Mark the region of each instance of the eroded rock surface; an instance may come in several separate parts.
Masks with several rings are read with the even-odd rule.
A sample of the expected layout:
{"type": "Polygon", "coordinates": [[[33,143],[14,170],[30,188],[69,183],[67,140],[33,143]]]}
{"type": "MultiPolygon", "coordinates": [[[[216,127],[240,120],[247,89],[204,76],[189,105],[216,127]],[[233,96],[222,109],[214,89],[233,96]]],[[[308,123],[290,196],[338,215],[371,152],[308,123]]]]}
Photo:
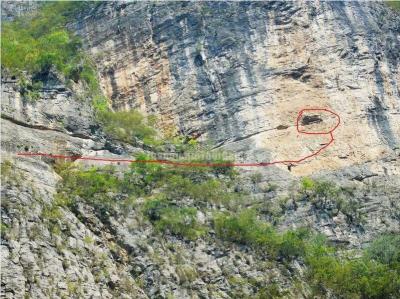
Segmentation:
{"type": "Polygon", "coordinates": [[[322,141],[318,138],[310,141],[303,136],[298,137],[294,126],[298,112],[306,107],[328,108],[339,113],[342,123],[335,134],[335,143],[317,159],[308,161],[292,171],[296,174],[303,175],[326,169],[337,169],[391,155],[394,149],[399,147],[400,124],[399,67],[399,16],[384,4],[349,2],[251,2],[229,3],[220,2],[178,3],[105,3],[92,10],[90,16],[71,26],[85,41],[85,45],[98,62],[103,90],[110,97],[113,108],[121,110],[136,108],[159,115],[163,126],[177,126],[182,133],[200,135],[204,138],[213,139],[216,145],[243,153],[241,159],[275,161],[305,156],[322,141]],[[286,127],[284,131],[276,129],[286,127]]]}

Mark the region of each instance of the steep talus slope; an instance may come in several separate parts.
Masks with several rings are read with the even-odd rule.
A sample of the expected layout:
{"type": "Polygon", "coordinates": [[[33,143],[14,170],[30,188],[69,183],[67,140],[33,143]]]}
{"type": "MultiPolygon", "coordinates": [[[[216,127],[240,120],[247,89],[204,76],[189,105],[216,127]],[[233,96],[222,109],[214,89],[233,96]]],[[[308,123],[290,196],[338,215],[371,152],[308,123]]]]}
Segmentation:
{"type": "MultiPolygon", "coordinates": [[[[183,134],[201,135],[200,140],[213,139],[214,146],[234,150],[239,161],[262,161],[301,157],[318,148],[327,140],[296,135],[294,123],[299,110],[306,107],[328,107],[340,114],[342,122],[334,135],[335,143],[320,155],[288,170],[287,165],[243,170],[243,177],[234,188],[250,193],[246,206],[256,206],[261,218],[275,224],[279,230],[308,226],[327,235],[330,240],[352,250],[362,248],[382,233],[398,233],[400,228],[399,199],[400,174],[399,147],[400,124],[399,69],[399,16],[378,3],[241,2],[237,3],[211,2],[137,2],[133,3],[105,2],[83,12],[79,22],[72,21],[68,26],[82,36],[83,44],[96,61],[103,90],[115,110],[139,109],[158,115],[163,131],[176,127],[183,134]],[[352,189],[352,207],[344,209],[331,200],[321,206],[304,196],[298,200],[296,191],[298,176],[311,175],[352,189]]],[[[254,251],[247,245],[224,243],[211,232],[209,237],[190,241],[171,234],[160,235],[138,207],[100,216],[91,205],[77,200],[78,206],[54,209],[55,193],[62,180],[54,169],[54,159],[15,157],[16,152],[27,151],[74,155],[131,157],[132,153],[141,150],[107,137],[96,120],[91,104],[78,98],[76,91],[58,82],[49,82],[34,103],[24,99],[14,78],[2,77],[2,159],[7,162],[2,168],[2,298],[251,298],[264,289],[266,298],[282,295],[291,298],[307,298],[310,294],[302,262],[271,259],[267,252],[254,251]]],[[[202,222],[211,222],[214,209],[227,210],[227,206],[215,204],[197,213],[202,222]]],[[[180,197],[174,204],[186,206],[194,200],[180,197]]]]}
{"type": "Polygon", "coordinates": [[[182,132],[214,140],[216,145],[242,152],[241,160],[271,161],[301,157],[326,139],[298,136],[294,126],[297,114],[301,109],[309,107],[327,107],[341,115],[342,124],[335,133],[335,144],[318,158],[295,168],[292,172],[302,175],[325,169],[336,169],[393,154],[392,150],[399,146],[400,125],[399,66],[399,16],[384,5],[375,3],[339,2],[306,3],[294,2],[251,2],[229,3],[219,2],[183,3],[110,3],[99,5],[78,23],[70,26],[85,40],[85,45],[95,58],[98,65],[103,89],[115,109],[139,108],[145,112],[159,114],[165,127],[177,125],[182,132]]]}

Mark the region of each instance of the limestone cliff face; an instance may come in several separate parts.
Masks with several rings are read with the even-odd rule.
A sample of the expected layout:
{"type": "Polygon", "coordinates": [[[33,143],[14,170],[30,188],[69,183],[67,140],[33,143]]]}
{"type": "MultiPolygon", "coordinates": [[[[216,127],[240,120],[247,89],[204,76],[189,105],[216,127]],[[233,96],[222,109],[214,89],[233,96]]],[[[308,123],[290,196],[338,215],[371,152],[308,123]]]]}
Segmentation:
{"type": "Polygon", "coordinates": [[[213,139],[216,145],[242,152],[242,160],[272,161],[302,157],[319,148],[319,144],[326,142],[326,138],[298,136],[294,124],[299,110],[309,107],[327,107],[339,113],[342,122],[335,134],[335,143],[319,157],[295,168],[293,173],[302,175],[325,169],[337,169],[389,155],[400,143],[399,48],[400,17],[383,4],[348,2],[242,2],[238,3],[208,2],[191,3],[185,2],[163,3],[102,3],[79,23],[71,25],[84,40],[88,50],[92,53],[98,66],[103,89],[116,110],[137,108],[158,115],[164,127],[173,126],[187,134],[201,134],[203,138],[213,139]]]}

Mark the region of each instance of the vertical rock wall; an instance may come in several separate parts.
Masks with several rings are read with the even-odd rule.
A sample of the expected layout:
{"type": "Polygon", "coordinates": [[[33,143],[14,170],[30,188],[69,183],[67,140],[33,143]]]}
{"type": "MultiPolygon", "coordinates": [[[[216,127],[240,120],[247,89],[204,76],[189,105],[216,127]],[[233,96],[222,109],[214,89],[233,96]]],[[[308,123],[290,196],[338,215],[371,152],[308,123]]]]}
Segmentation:
{"type": "Polygon", "coordinates": [[[399,15],[381,3],[333,2],[312,3],[308,2],[202,2],[198,3],[180,2],[143,2],[139,3],[102,3],[79,23],[71,25],[83,38],[88,49],[96,59],[104,92],[110,97],[113,109],[124,110],[135,108],[158,115],[164,128],[176,127],[183,134],[194,134],[214,140],[215,144],[242,153],[241,160],[277,160],[301,157],[318,148],[327,139],[298,136],[294,124],[298,111],[307,107],[328,107],[341,115],[342,123],[335,133],[335,144],[319,158],[295,169],[295,173],[306,174],[323,169],[335,169],[383,157],[399,146],[400,125],[399,66],[399,15]]]}

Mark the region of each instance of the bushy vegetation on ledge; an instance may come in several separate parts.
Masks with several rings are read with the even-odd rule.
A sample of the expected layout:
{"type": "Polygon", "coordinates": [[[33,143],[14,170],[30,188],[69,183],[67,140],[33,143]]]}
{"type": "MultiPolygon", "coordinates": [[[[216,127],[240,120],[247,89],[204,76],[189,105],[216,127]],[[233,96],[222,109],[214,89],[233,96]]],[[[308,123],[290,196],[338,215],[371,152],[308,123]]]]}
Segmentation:
{"type": "Polygon", "coordinates": [[[277,232],[270,224],[257,219],[255,212],[249,210],[233,215],[219,214],[214,220],[214,226],[219,237],[226,240],[248,245],[261,252],[265,253],[274,258],[289,260],[296,258],[302,260],[307,267],[307,278],[312,286],[315,295],[325,295],[330,292],[339,298],[397,298],[400,294],[400,236],[389,235],[379,238],[368,248],[363,252],[361,257],[347,256],[341,256],[339,251],[336,247],[329,245],[327,241],[323,236],[314,234],[306,229],[292,230],[281,233],[277,232]]]}
{"type": "MultiPolygon", "coordinates": [[[[232,171],[222,174],[216,169],[205,167],[200,171],[192,167],[177,168],[170,166],[163,166],[145,162],[152,159],[144,154],[139,154],[136,158],[138,162],[132,163],[129,169],[122,172],[111,166],[101,168],[93,167],[86,169],[70,163],[56,163],[55,170],[62,176],[63,180],[59,187],[58,198],[64,198],[60,201],[72,207],[81,200],[95,207],[96,211],[100,214],[106,211],[110,213],[122,206],[133,204],[135,198],[145,198],[151,201],[155,192],[163,202],[161,214],[171,215],[175,212],[180,215],[193,215],[191,208],[180,211],[172,209],[177,200],[183,198],[190,198],[195,201],[197,205],[216,204],[224,201],[233,199],[232,195],[228,196],[224,195],[233,187],[228,184],[236,174],[232,171]],[[220,180],[216,181],[215,175],[220,176],[220,180]]],[[[166,223],[165,217],[154,218],[149,216],[150,221],[162,220],[166,223]]],[[[145,206],[150,214],[151,204],[145,206]]]]}
{"type": "Polygon", "coordinates": [[[364,216],[360,208],[360,205],[358,201],[354,199],[355,197],[352,189],[339,187],[332,182],[321,180],[316,181],[310,178],[305,177],[301,181],[300,191],[297,200],[305,200],[310,202],[313,206],[316,209],[325,211],[332,216],[336,214],[340,211],[346,216],[346,220],[348,224],[359,225],[364,222],[364,216]]]}
{"type": "MultiPolygon", "coordinates": [[[[217,238],[225,242],[225,246],[235,243],[250,247],[254,252],[272,260],[280,261],[288,265],[295,259],[306,266],[304,277],[312,288],[313,296],[326,296],[328,293],[339,298],[398,298],[400,294],[400,236],[386,235],[376,240],[367,248],[356,255],[349,254],[337,247],[332,245],[322,236],[305,228],[280,232],[274,226],[260,218],[257,210],[247,208],[246,194],[235,191],[234,185],[241,184],[233,171],[222,173],[213,168],[179,168],[149,163],[133,163],[128,170],[123,171],[110,167],[84,169],[70,164],[60,163],[57,167],[58,173],[63,177],[54,206],[44,210],[44,217],[58,214],[57,210],[68,205],[73,210],[77,203],[82,202],[93,206],[100,219],[119,212],[125,213],[133,209],[154,226],[154,232],[166,236],[170,235],[190,241],[194,241],[199,238],[217,238]],[[208,220],[204,220],[204,213],[208,214],[208,220]],[[219,212],[222,206],[226,212],[219,212]]],[[[296,197],[322,201],[337,201],[342,195],[343,190],[335,185],[320,181],[305,179],[300,184],[296,197]]],[[[136,158],[142,162],[151,159],[142,153],[136,158]]]]}
{"type": "Polygon", "coordinates": [[[108,105],[100,90],[96,70],[90,58],[82,49],[81,41],[78,37],[67,30],[67,23],[75,21],[83,10],[91,8],[98,3],[90,1],[59,1],[57,2],[43,2],[37,10],[11,21],[2,21],[1,58],[2,68],[19,80],[20,91],[25,100],[34,101],[40,97],[40,92],[43,86],[43,82],[50,72],[55,72],[60,79],[65,80],[64,84],[71,85],[72,81],[76,83],[81,82],[84,86],[85,92],[82,96],[86,98],[91,98],[96,108],[103,109],[108,105]]]}
{"type": "Polygon", "coordinates": [[[91,79],[91,67],[88,66],[84,55],[80,50],[81,44],[79,39],[68,32],[65,27],[68,21],[85,8],[91,4],[87,2],[70,2],[53,2],[43,3],[40,8],[32,13],[16,19],[10,22],[2,22],[2,38],[1,42],[2,60],[2,66],[16,74],[22,71],[27,71],[32,74],[36,74],[47,70],[53,66],[67,77],[76,80],[82,78],[88,81],[91,79]]]}
{"type": "Polygon", "coordinates": [[[145,117],[139,112],[135,110],[127,111],[120,111],[114,112],[107,110],[98,111],[98,119],[103,125],[103,129],[110,138],[122,141],[131,144],[135,144],[135,140],[141,140],[145,145],[158,147],[163,142],[157,138],[157,132],[155,129],[155,119],[152,117],[145,117]]]}
{"type": "Polygon", "coordinates": [[[254,210],[248,209],[239,213],[229,214],[217,214],[214,220],[214,226],[217,234],[223,239],[243,244],[249,245],[256,249],[260,249],[265,253],[274,258],[280,257],[286,259],[292,259],[304,255],[306,246],[305,241],[310,232],[306,229],[301,229],[294,231],[289,231],[282,234],[277,232],[269,223],[258,220],[254,210]]]}
{"type": "Polygon", "coordinates": [[[323,294],[328,290],[338,297],[347,298],[399,298],[400,294],[400,261],[398,258],[400,252],[399,241],[399,236],[392,235],[388,235],[377,239],[363,253],[361,257],[340,257],[334,247],[327,246],[325,241],[321,240],[310,244],[305,259],[309,269],[309,278],[313,284],[316,293],[323,294]],[[380,256],[390,256],[389,260],[381,259],[380,256]]]}
{"type": "Polygon", "coordinates": [[[170,232],[171,233],[178,236],[182,236],[190,240],[194,240],[204,235],[207,230],[206,226],[201,225],[197,219],[197,209],[193,207],[184,207],[182,208],[172,204],[164,199],[147,200],[144,207],[145,214],[158,231],[166,233],[170,232]]]}

